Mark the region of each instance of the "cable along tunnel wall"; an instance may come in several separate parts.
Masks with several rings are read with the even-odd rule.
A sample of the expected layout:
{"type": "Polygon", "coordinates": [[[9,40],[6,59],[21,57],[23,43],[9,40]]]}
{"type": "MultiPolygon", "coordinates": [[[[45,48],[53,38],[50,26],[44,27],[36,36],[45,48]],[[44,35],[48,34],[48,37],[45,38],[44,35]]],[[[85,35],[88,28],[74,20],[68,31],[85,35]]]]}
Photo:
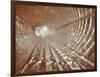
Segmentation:
{"type": "Polygon", "coordinates": [[[44,72],[61,71],[86,70],[90,70],[95,69],[95,58],[96,54],[95,49],[96,44],[95,41],[95,23],[96,25],[95,18],[95,9],[93,8],[88,8],[68,7],[64,7],[44,6],[34,6],[34,7],[31,5],[27,6],[27,5],[17,5],[16,8],[17,8],[16,15],[16,73],[19,74],[33,74],[37,72],[44,72]],[[24,10],[23,11],[23,6],[24,6],[24,10]],[[38,29],[37,31],[35,30],[38,29]],[[31,19],[30,17],[31,15],[31,19]]]}

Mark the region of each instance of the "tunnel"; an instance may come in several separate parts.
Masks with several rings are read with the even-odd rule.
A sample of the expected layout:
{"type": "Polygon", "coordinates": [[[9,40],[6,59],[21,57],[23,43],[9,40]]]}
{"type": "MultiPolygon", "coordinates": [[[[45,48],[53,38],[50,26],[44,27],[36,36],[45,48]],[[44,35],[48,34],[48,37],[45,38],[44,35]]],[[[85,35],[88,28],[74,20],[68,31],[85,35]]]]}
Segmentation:
{"type": "Polygon", "coordinates": [[[86,70],[91,70],[95,69],[96,49],[95,33],[96,31],[95,26],[96,28],[96,18],[95,20],[96,15],[95,8],[88,7],[83,7],[63,6],[50,6],[44,5],[46,6],[40,5],[31,5],[17,4],[16,7],[16,15],[15,19],[16,29],[16,74],[33,74],[43,72],[47,72],[72,71],[79,70],[77,71],[86,70]]]}

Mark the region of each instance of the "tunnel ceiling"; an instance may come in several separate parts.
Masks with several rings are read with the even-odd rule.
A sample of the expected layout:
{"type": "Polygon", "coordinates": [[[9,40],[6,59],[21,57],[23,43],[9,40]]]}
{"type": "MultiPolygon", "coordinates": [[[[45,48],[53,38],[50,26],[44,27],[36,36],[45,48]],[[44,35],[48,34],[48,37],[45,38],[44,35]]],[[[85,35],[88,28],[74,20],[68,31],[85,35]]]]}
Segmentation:
{"type": "Polygon", "coordinates": [[[22,73],[31,74],[29,73],[33,74],[36,72],[43,72],[58,71],[85,70],[90,70],[95,69],[95,44],[95,28],[96,24],[95,19],[95,8],[89,8],[83,7],[85,8],[80,7],[76,7],[60,6],[62,7],[55,6],[51,6],[33,5],[29,5],[17,4],[16,7],[16,68],[17,66],[16,73],[19,74],[24,74],[22,73]],[[32,63],[33,61],[33,65],[32,63]]]}

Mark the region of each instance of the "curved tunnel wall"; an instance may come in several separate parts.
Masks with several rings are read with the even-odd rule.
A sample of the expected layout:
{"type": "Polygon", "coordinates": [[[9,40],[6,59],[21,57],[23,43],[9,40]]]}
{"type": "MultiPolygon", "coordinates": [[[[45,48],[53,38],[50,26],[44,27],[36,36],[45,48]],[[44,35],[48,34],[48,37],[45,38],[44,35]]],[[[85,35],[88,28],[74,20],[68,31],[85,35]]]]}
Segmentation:
{"type": "Polygon", "coordinates": [[[24,73],[29,74],[33,74],[36,72],[43,72],[58,71],[62,71],[81,70],[90,70],[95,68],[95,58],[96,54],[95,49],[96,44],[95,39],[95,28],[96,24],[95,19],[95,8],[91,8],[71,7],[66,7],[46,6],[41,6],[23,5],[16,5],[16,69],[17,67],[16,72],[18,74],[22,74],[24,73]],[[47,36],[43,38],[39,37],[35,34],[35,29],[38,27],[43,27],[44,25],[48,27],[48,29],[50,29],[47,36]],[[49,35],[50,31],[53,31],[53,33],[49,35]]]}

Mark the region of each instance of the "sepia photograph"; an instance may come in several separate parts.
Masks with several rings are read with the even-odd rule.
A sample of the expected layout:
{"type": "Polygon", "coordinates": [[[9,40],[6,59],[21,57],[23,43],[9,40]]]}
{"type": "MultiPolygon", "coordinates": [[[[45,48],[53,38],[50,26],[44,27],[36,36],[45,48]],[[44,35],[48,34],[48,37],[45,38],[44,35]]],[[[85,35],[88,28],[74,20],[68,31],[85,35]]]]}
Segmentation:
{"type": "Polygon", "coordinates": [[[12,21],[11,19],[12,25],[11,24],[12,30],[11,29],[12,36],[12,48],[11,61],[12,59],[11,69],[12,75],[20,76],[45,74],[49,74],[68,73],[81,72],[96,71],[97,67],[97,51],[96,42],[97,38],[96,33],[96,22],[97,24],[96,17],[97,8],[96,6],[88,5],[67,4],[53,3],[33,2],[23,1],[13,1],[12,4],[12,21]]]}

